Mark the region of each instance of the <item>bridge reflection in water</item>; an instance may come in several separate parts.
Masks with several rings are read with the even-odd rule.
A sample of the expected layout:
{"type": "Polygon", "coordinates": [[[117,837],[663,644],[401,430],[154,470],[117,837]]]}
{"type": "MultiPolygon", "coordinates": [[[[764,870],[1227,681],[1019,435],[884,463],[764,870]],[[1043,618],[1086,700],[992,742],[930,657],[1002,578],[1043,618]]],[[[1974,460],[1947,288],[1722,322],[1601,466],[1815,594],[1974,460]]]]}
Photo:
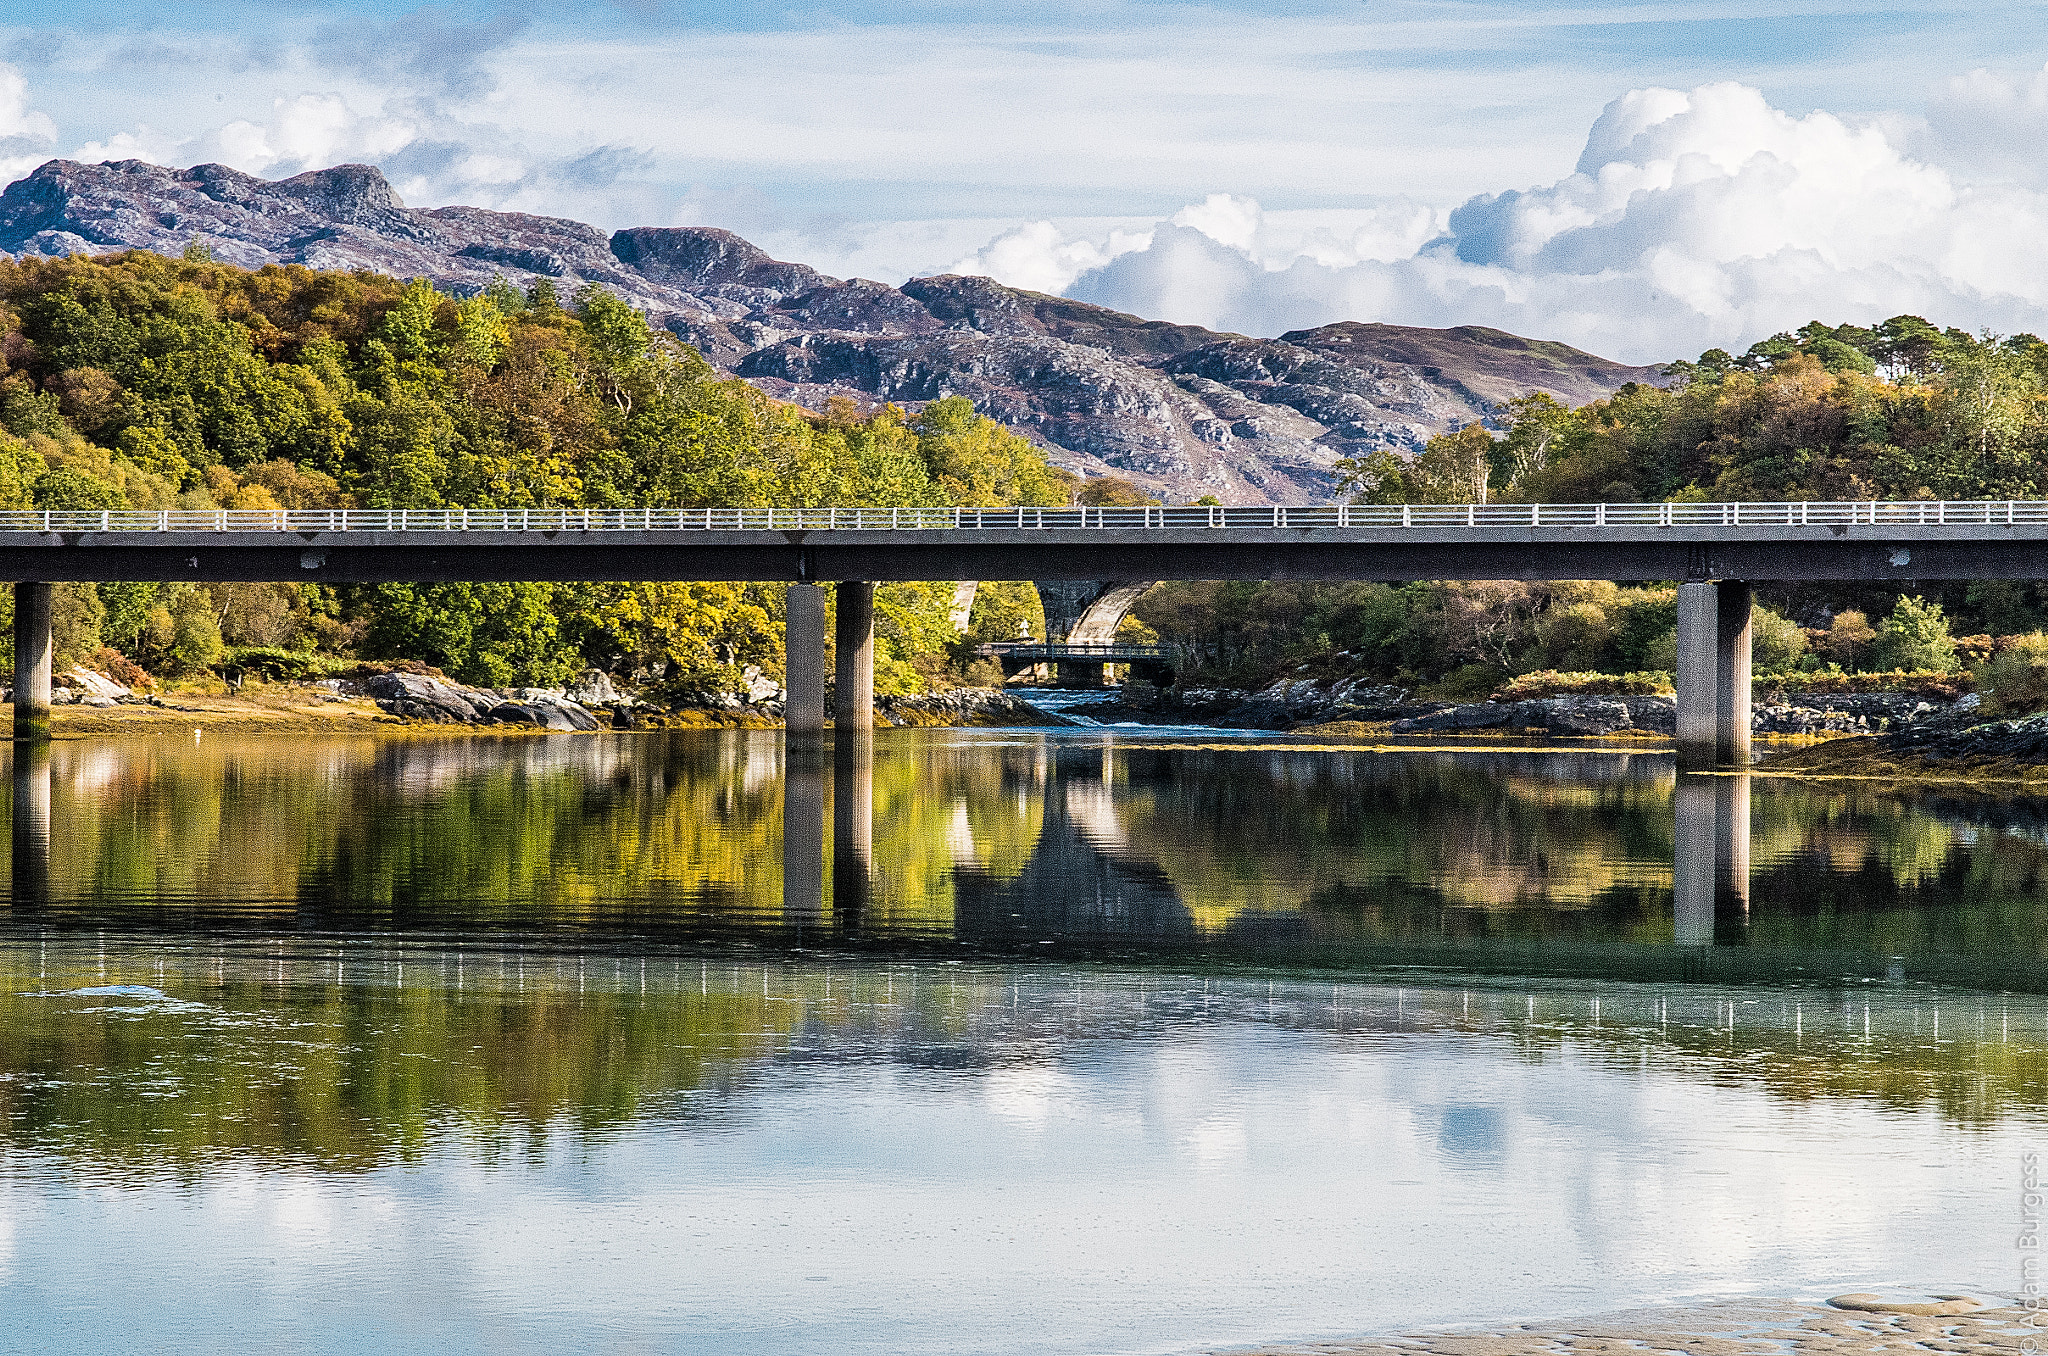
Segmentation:
{"type": "Polygon", "coordinates": [[[63,740],[48,751],[15,747],[9,919],[33,927],[122,926],[154,932],[465,935],[514,952],[577,938],[632,936],[659,947],[824,947],[902,953],[1230,960],[1238,963],[1644,979],[1930,981],[2040,990],[2048,948],[2048,799],[1675,772],[1670,754],[1620,748],[1381,749],[1337,741],[1162,733],[902,730],[817,739],[786,757],[784,735],[746,731],[445,741],[364,739],[63,740]]]}
{"type": "MultiPolygon", "coordinates": [[[[1145,753],[1144,746],[1048,742],[1038,765],[1043,813],[1038,836],[1021,871],[1001,875],[984,869],[969,854],[954,862],[954,938],[1003,948],[1034,939],[1182,945],[1218,940],[1251,944],[1305,940],[1299,915],[1244,912],[1225,925],[1222,938],[1204,936],[1189,902],[1153,849],[1127,831],[1117,798],[1117,757],[1145,753]]],[[[783,916],[798,928],[828,927],[842,939],[859,938],[876,883],[873,814],[874,740],[871,732],[844,731],[824,742],[794,741],[786,753],[783,810],[783,916]],[[829,850],[825,832],[827,798],[833,822],[829,850]]],[[[1678,773],[1672,784],[1671,946],[1676,953],[1746,942],[1750,901],[1751,775],[1678,773]]]]}
{"type": "Polygon", "coordinates": [[[1679,773],[1673,793],[1675,827],[1673,881],[1674,942],[1680,946],[1712,946],[1717,940],[1740,941],[1747,927],[1750,883],[1750,775],[1742,773],[1724,775],[1679,773]]]}

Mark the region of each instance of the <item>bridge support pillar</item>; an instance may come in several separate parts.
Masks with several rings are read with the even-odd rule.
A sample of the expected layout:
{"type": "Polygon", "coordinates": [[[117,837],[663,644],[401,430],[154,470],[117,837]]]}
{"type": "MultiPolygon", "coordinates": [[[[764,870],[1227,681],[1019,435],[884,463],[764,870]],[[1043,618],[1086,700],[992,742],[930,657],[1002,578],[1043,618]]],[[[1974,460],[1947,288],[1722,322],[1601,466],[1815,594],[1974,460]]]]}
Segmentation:
{"type": "Polygon", "coordinates": [[[836,610],[834,728],[872,731],[874,699],[874,584],[863,581],[841,581],[835,588],[836,610]]]}
{"type": "Polygon", "coordinates": [[[1746,581],[1683,583],[1678,588],[1676,673],[1677,755],[1680,768],[1695,769],[1749,765],[1751,748],[1751,644],[1752,592],[1746,581]]]}
{"type": "Polygon", "coordinates": [[[52,586],[49,582],[23,581],[14,585],[14,739],[19,742],[46,743],[50,738],[52,671],[51,631],[52,609],[52,586]]]}
{"type": "Polygon", "coordinates": [[[1107,666],[1101,661],[1060,660],[1056,664],[1056,687],[1063,689],[1099,689],[1105,687],[1107,666]]]}
{"type": "Polygon", "coordinates": [[[793,740],[803,737],[818,740],[824,727],[824,679],[825,601],[822,587],[810,584],[794,584],[788,590],[786,606],[786,680],[785,721],[786,735],[793,740]]]}

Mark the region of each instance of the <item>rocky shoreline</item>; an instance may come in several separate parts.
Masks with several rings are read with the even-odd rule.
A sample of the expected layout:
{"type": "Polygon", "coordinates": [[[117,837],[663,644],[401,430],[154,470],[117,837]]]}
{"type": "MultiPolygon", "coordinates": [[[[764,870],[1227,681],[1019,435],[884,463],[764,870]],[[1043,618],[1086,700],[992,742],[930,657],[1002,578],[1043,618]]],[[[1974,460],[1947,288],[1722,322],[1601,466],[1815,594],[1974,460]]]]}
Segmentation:
{"type": "MultiPolygon", "coordinates": [[[[1143,722],[1211,725],[1220,728],[1285,731],[1335,725],[1383,725],[1392,734],[1540,732],[1553,737],[1624,735],[1672,736],[1676,727],[1676,699],[1667,695],[1563,695],[1508,702],[1456,703],[1413,699],[1406,690],[1361,679],[1330,681],[1280,680],[1261,690],[1201,689],[1167,690],[1133,682],[1114,698],[1066,707],[1066,712],[1102,723],[1143,722]]],[[[1980,700],[1972,694],[1950,703],[1899,693],[1864,694],[1787,692],[1756,701],[1752,709],[1753,734],[1777,736],[1871,735],[1974,712],[1980,700]]]]}
{"type": "MultiPolygon", "coordinates": [[[[438,724],[526,726],[553,730],[650,729],[714,725],[770,729],[783,724],[783,691],[771,684],[752,685],[746,694],[689,693],[674,705],[652,703],[614,688],[605,675],[593,671],[565,689],[486,689],[463,686],[432,675],[392,672],[357,680],[327,680],[343,692],[358,689],[387,713],[408,720],[438,724]]],[[[964,688],[932,693],[882,696],[876,701],[873,719],[877,727],[1005,727],[1077,724],[998,689],[964,688]]]]}
{"type": "MultiPolygon", "coordinates": [[[[236,685],[225,695],[144,694],[96,671],[76,667],[53,677],[52,707],[93,709],[95,728],[105,728],[120,708],[146,708],[162,713],[216,718],[232,710],[238,718],[290,710],[299,724],[318,724],[317,714],[330,710],[338,723],[358,727],[366,714],[390,723],[513,730],[577,732],[679,728],[779,728],[783,723],[783,689],[752,676],[745,693],[672,692],[661,702],[616,688],[605,674],[592,670],[564,688],[483,688],[455,682],[437,672],[415,668],[372,671],[295,683],[236,685]]],[[[876,727],[1037,727],[1081,724],[1000,689],[963,688],[936,692],[878,697],[872,718],[876,727]]],[[[12,701],[12,692],[0,687],[0,700],[12,701]]]]}

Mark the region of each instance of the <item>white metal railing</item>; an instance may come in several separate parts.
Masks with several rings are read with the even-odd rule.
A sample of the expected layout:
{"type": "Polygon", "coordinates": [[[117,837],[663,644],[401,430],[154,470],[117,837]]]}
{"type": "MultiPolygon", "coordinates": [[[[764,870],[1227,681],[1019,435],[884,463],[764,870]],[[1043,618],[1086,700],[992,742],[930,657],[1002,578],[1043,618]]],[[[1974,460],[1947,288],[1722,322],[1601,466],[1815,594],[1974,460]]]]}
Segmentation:
{"type": "Polygon", "coordinates": [[[1335,528],[1341,529],[1638,527],[1899,526],[2048,524],[2048,501],[1819,501],[1779,503],[1446,504],[1289,507],[888,508],[540,509],[0,511],[0,532],[64,533],[214,532],[320,534],[368,532],[578,532],[735,530],[872,531],[1231,528],[1236,529],[1335,528]]]}

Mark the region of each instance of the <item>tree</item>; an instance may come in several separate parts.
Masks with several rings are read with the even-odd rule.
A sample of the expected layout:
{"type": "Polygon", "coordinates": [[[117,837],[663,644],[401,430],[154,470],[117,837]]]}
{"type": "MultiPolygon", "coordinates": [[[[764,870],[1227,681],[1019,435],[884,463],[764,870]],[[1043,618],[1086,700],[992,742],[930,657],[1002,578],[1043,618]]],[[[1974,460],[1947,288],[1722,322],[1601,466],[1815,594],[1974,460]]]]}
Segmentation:
{"type": "Polygon", "coordinates": [[[1133,507],[1158,506],[1162,501],[1148,495],[1135,482],[1112,474],[1087,478],[1075,496],[1075,503],[1085,506],[1133,507]]]}
{"type": "Polygon", "coordinates": [[[1487,503],[1497,441],[1483,425],[1472,424],[1452,433],[1431,437],[1411,467],[1408,480],[1417,502],[1444,503],[1487,503]]]}
{"type": "Polygon", "coordinates": [[[1395,504],[1412,502],[1414,493],[1410,482],[1408,465],[1391,451],[1381,447],[1359,457],[1339,459],[1332,468],[1338,473],[1336,495],[1340,500],[1354,504],[1395,504]]]}
{"type": "Polygon", "coordinates": [[[1900,598],[1886,621],[1878,628],[1869,648],[1869,664],[1879,671],[1908,670],[1950,671],[1955,664],[1956,650],[1941,606],[1914,595],[1900,598]]]}

